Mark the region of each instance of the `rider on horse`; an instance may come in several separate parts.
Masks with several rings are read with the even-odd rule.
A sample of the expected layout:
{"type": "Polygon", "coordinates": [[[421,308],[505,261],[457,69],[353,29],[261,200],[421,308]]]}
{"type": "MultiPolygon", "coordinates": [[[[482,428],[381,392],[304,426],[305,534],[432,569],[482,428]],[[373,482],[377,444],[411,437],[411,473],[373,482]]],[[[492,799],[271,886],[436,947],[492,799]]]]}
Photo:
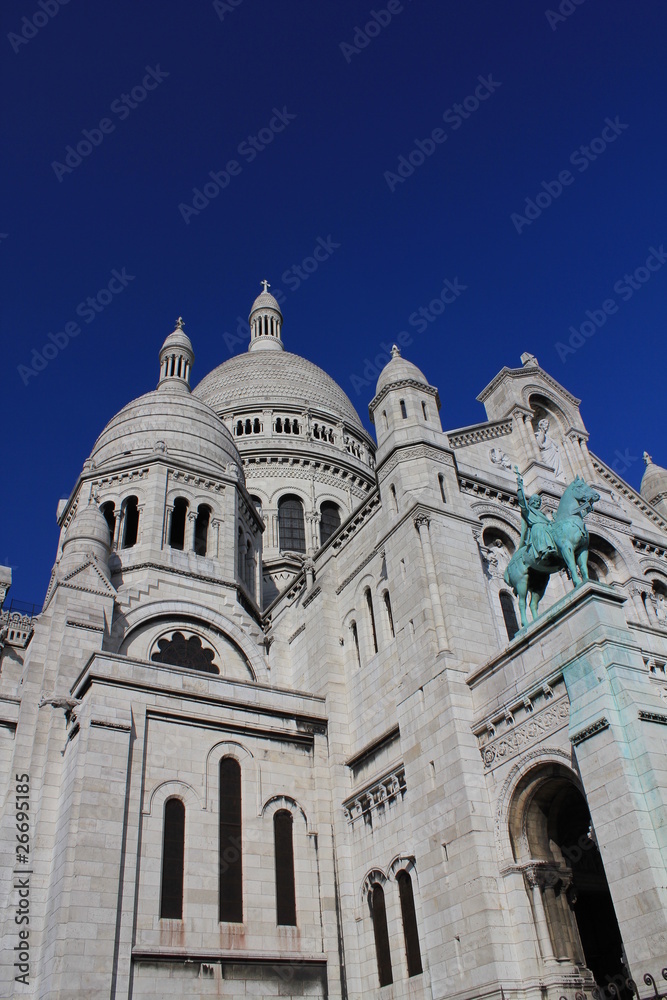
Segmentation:
{"type": "Polygon", "coordinates": [[[523,479],[519,472],[518,468],[514,467],[517,477],[517,495],[522,514],[522,523],[519,547],[526,546],[534,559],[540,560],[558,552],[551,534],[550,528],[553,523],[549,516],[541,511],[541,496],[535,494],[526,499],[523,487],[523,479]]]}

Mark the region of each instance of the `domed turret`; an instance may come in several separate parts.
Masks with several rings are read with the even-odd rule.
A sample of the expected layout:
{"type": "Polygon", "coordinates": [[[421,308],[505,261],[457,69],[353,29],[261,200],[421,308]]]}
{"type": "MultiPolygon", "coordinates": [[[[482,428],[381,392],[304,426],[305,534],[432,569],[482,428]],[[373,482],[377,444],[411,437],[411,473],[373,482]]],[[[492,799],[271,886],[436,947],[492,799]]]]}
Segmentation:
{"type": "Polygon", "coordinates": [[[440,402],[438,390],[431,385],[418,367],[401,356],[400,350],[395,344],[392,348],[392,357],[379,375],[375,396],[369,405],[370,418],[375,423],[379,447],[386,443],[393,432],[404,436],[407,431],[414,440],[416,430],[421,437],[423,432],[442,431],[439,415],[440,402]]]}
{"type": "Polygon", "coordinates": [[[191,342],[183,328],[183,319],[179,317],[174,331],[166,338],[160,352],[160,377],[158,388],[182,389],[190,392],[189,378],[194,360],[194,354],[191,342]]]}
{"type": "Polygon", "coordinates": [[[382,390],[393,384],[411,380],[427,386],[430,384],[424,375],[418,367],[401,356],[401,352],[397,345],[392,346],[392,357],[381,372],[376,387],[376,395],[382,392],[382,390]]]}
{"type": "Polygon", "coordinates": [[[278,302],[268,291],[269,283],[265,279],[262,283],[265,289],[255,300],[250,311],[249,320],[251,331],[251,340],[248,351],[262,350],[283,351],[284,347],[281,338],[281,333],[283,317],[278,302]]]}
{"type": "Polygon", "coordinates": [[[640,493],[643,499],[654,506],[662,515],[667,517],[667,470],[653,463],[651,456],[645,451],[643,456],[646,466],[640,487],[640,493]]]}
{"type": "Polygon", "coordinates": [[[166,339],[160,351],[160,378],[157,389],[130,402],[111,419],[95,442],[90,458],[93,468],[99,471],[120,463],[144,461],[157,452],[168,454],[171,461],[181,462],[212,475],[224,474],[231,464],[243,480],[241,459],[229,430],[210,407],[192,395],[189,380],[194,357],[192,345],[183,328],[183,321],[179,318],[175,329],[166,339]]]}
{"type": "Polygon", "coordinates": [[[108,578],[109,574],[108,560],[111,541],[109,527],[102,512],[95,502],[91,502],[87,506],[81,507],[67,529],[63,542],[60,566],[62,572],[66,574],[69,570],[77,568],[84,560],[86,556],[93,555],[102,571],[108,578]]]}

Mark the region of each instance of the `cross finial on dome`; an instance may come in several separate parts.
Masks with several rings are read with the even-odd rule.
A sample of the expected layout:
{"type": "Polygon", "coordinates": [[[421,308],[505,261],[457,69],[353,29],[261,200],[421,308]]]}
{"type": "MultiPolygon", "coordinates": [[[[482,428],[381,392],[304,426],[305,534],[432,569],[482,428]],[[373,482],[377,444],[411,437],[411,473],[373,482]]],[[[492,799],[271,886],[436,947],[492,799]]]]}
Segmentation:
{"type": "Polygon", "coordinates": [[[652,463],[652,458],[647,451],[644,451],[643,455],[643,459],[645,463],[647,466],[651,463],[652,463]]]}
{"type": "Polygon", "coordinates": [[[181,330],[185,329],[184,328],[184,323],[183,318],[179,316],[176,322],[176,329],[181,330]]]}
{"type": "Polygon", "coordinates": [[[266,294],[267,293],[269,288],[271,287],[269,282],[265,279],[264,279],[259,283],[263,285],[263,290],[266,294]]]}
{"type": "Polygon", "coordinates": [[[398,357],[401,357],[401,352],[399,348],[395,343],[392,347],[391,352],[392,358],[394,359],[398,357]]]}

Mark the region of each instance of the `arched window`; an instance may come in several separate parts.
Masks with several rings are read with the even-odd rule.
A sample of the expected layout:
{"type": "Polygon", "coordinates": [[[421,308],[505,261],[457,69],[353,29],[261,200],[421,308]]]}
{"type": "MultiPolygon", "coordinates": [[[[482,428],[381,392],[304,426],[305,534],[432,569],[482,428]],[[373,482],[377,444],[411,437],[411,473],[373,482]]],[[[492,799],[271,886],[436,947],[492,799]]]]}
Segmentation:
{"type": "Polygon", "coordinates": [[[295,496],[286,496],[279,499],[278,509],[280,549],[284,551],[306,552],[304,512],[301,500],[295,496]]]}
{"type": "Polygon", "coordinates": [[[296,906],[293,839],[293,816],[288,810],[280,810],[274,814],[273,822],[274,826],[274,837],[277,925],[296,926],[296,906]]]}
{"type": "Polygon", "coordinates": [[[373,925],[379,981],[380,988],[393,983],[393,978],[384,893],[383,888],[379,883],[374,883],[368,895],[369,908],[373,925]]]}
{"type": "Polygon", "coordinates": [[[392,501],[392,505],[394,513],[398,513],[398,503],[396,490],[394,485],[390,483],[390,493],[392,501]]]}
{"type": "Polygon", "coordinates": [[[137,543],[139,519],[138,500],[136,496],[131,496],[124,502],[124,530],[122,548],[128,548],[132,547],[137,543]]]}
{"type": "Polygon", "coordinates": [[[245,580],[245,552],[244,537],[242,528],[239,525],[238,532],[237,548],[238,576],[243,580],[245,580]]]}
{"type": "Polygon", "coordinates": [[[220,763],[220,813],[219,836],[219,921],[224,922],[243,922],[242,874],[242,848],[241,773],[240,765],[233,757],[223,757],[220,763]]]}
{"type": "Polygon", "coordinates": [[[384,591],[383,597],[390,633],[392,638],[395,638],[395,633],[393,619],[390,596],[388,591],[384,591]]]}
{"type": "Polygon", "coordinates": [[[249,435],[252,431],[252,422],[248,417],[245,422],[245,433],[249,435]]]}
{"type": "Polygon", "coordinates": [[[255,418],[253,424],[253,433],[258,434],[256,433],[260,433],[261,429],[261,424],[259,418],[255,418]]]}
{"type": "Polygon", "coordinates": [[[164,809],[160,915],[161,919],[182,919],[183,905],[185,814],[184,802],[177,798],[169,798],[165,803],[164,809]]]}
{"type": "Polygon", "coordinates": [[[256,509],[261,516],[262,513],[262,502],[260,498],[255,495],[251,495],[251,499],[256,509]]]}
{"type": "Polygon", "coordinates": [[[110,543],[112,544],[114,539],[115,525],[115,505],[113,501],[107,501],[100,508],[109,528],[110,534],[110,543]]]}
{"type": "Polygon", "coordinates": [[[355,647],[357,663],[360,668],[361,666],[361,661],[359,640],[357,624],[353,620],[350,625],[350,629],[352,636],[353,642],[355,647]]]}
{"type": "Polygon", "coordinates": [[[378,651],[377,635],[374,612],[372,597],[370,588],[366,588],[365,593],[365,598],[367,606],[371,630],[372,639],[374,651],[376,654],[378,651]]]}
{"type": "Polygon", "coordinates": [[[383,411],[382,414],[384,429],[388,429],[388,420],[386,411],[383,411]]]}
{"type": "Polygon", "coordinates": [[[405,401],[401,399],[400,401],[400,405],[401,415],[403,419],[407,419],[407,411],[405,401]]]}
{"type": "Polygon", "coordinates": [[[286,418],[284,422],[284,433],[291,433],[291,424],[290,420],[286,418]]]}
{"type": "Polygon", "coordinates": [[[407,871],[401,870],[397,875],[405,945],[408,972],[408,976],[412,977],[422,973],[422,965],[413,892],[411,877],[407,871]]]}
{"type": "Polygon", "coordinates": [[[186,518],[189,504],[186,499],[180,497],[175,500],[171,518],[171,525],[169,543],[172,548],[180,550],[184,550],[186,518]]]}
{"type": "Polygon", "coordinates": [[[426,422],[428,419],[428,413],[427,409],[426,404],[423,400],[421,403],[423,413],[423,417],[426,422]]]}
{"type": "Polygon", "coordinates": [[[323,546],[341,525],[341,519],[340,508],[333,502],[328,501],[321,504],[320,542],[323,546]]]}
{"type": "Polygon", "coordinates": [[[205,556],[207,551],[207,537],[210,520],[211,510],[209,506],[203,504],[199,506],[195,523],[195,554],[205,556]]]}
{"type": "Polygon", "coordinates": [[[444,477],[442,474],[438,474],[438,479],[440,490],[441,498],[444,503],[446,503],[446,496],[444,482],[444,477]]]}
{"type": "Polygon", "coordinates": [[[519,630],[519,627],[513,600],[510,594],[506,591],[501,591],[499,597],[507,634],[510,641],[512,640],[519,630]]]}
{"type": "Polygon", "coordinates": [[[252,596],[255,597],[255,557],[252,542],[248,539],[246,543],[245,562],[245,579],[246,585],[252,596]]]}
{"type": "Polygon", "coordinates": [[[240,420],[238,420],[236,426],[236,432],[237,436],[242,436],[243,434],[243,422],[240,420]]]}

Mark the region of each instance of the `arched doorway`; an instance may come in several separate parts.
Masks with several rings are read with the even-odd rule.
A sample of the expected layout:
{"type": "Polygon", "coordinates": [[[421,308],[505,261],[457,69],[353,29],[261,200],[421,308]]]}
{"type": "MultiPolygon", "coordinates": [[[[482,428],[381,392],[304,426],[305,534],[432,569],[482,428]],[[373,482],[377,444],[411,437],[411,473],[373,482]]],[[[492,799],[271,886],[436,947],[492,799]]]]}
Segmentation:
{"type": "MultiPolygon", "coordinates": [[[[545,962],[568,959],[575,964],[584,964],[592,973],[598,986],[605,988],[610,981],[618,983],[627,979],[622,940],[600,852],[597,845],[586,801],[574,774],[562,765],[552,764],[527,773],[516,789],[510,815],[510,834],[515,859],[523,870],[531,902],[540,949],[545,962]]],[[[623,1000],[631,996],[628,990],[620,990],[623,1000]]]]}

